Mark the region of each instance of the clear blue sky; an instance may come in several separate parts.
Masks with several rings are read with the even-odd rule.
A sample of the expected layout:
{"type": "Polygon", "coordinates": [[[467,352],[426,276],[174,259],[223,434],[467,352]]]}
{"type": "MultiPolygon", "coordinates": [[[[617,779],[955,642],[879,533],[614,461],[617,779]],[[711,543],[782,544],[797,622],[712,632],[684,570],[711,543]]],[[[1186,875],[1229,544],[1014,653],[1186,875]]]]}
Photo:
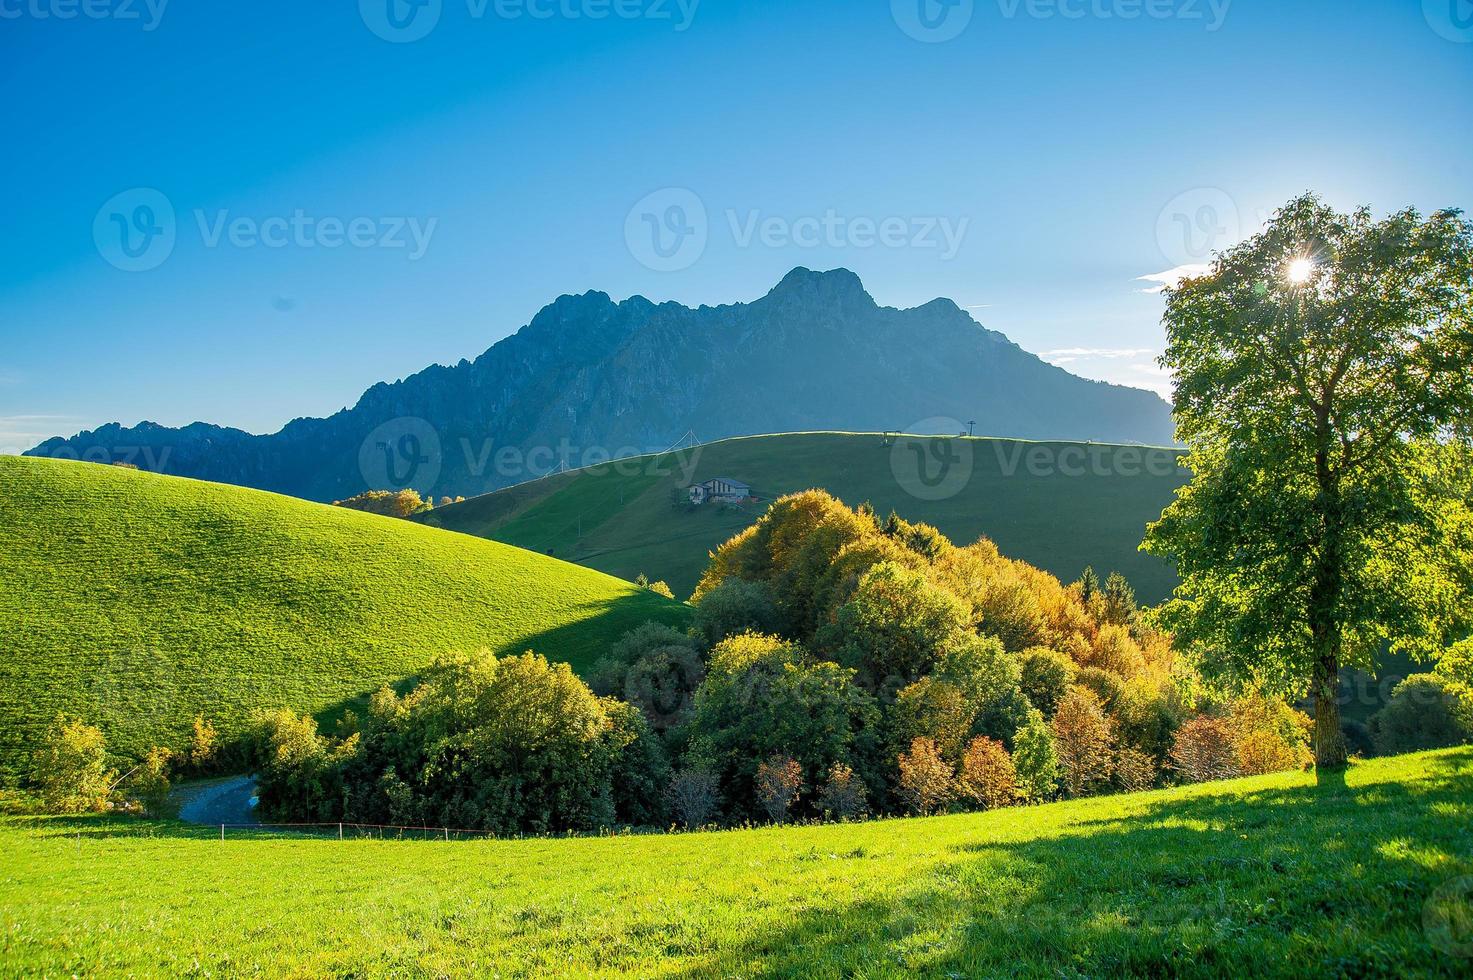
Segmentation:
{"type": "Polygon", "coordinates": [[[1138,279],[1198,259],[1206,233],[1224,244],[1296,192],[1313,188],[1341,207],[1473,207],[1473,3],[1458,0],[1231,0],[984,0],[949,8],[924,0],[700,0],[576,0],[431,0],[422,9],[392,0],[227,3],[127,0],[74,0],[0,0],[0,187],[0,450],[111,421],[181,424],[200,419],[262,431],[351,404],[367,385],[480,353],[561,293],[588,290],[710,304],[757,298],[793,266],[853,268],[882,303],[904,307],[947,295],[1019,343],[1085,374],[1150,386],[1161,303],[1138,279]],[[649,194],[685,188],[706,212],[704,250],[662,260],[640,240],[686,195],[649,194]],[[121,231],[162,226],[135,189],[154,188],[175,214],[172,252],[147,271],[126,271],[121,231]],[[339,245],[327,219],[359,223],[362,242],[404,241],[405,247],[339,245]],[[420,251],[394,219],[412,219],[429,239],[420,251]],[[901,230],[889,245],[869,239],[888,218],[901,230]],[[222,216],[244,230],[210,239],[222,216]],[[933,226],[963,232],[953,252],[933,226]],[[289,233],[282,221],[300,213],[309,230],[289,233]]]}

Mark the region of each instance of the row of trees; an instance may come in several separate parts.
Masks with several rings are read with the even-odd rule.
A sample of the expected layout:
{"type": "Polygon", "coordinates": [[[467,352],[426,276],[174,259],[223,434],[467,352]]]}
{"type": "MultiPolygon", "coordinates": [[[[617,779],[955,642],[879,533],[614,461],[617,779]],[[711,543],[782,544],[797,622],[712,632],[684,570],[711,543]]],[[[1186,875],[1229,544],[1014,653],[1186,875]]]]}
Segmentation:
{"type": "MultiPolygon", "coordinates": [[[[403,519],[433,510],[437,505],[432,496],[422,497],[417,490],[404,489],[399,491],[369,490],[350,498],[332,502],[334,506],[403,519]]],[[[441,496],[438,506],[445,506],[464,501],[464,497],[441,496]]]]}

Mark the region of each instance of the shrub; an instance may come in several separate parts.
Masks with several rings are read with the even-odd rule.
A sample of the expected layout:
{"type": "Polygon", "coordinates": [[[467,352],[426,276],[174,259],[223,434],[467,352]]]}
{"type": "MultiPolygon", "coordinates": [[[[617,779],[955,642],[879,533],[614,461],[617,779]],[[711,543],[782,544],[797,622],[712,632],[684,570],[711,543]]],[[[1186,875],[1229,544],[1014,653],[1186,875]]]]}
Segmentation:
{"type": "Polygon", "coordinates": [[[1027,802],[1040,802],[1051,798],[1057,789],[1059,776],[1059,761],[1053,733],[1041,711],[1031,707],[1024,723],[1015,734],[1012,758],[1020,797],[1027,802]]]}
{"type": "Polygon", "coordinates": [[[1126,685],[1123,679],[1117,674],[1111,671],[1096,667],[1085,667],[1078,671],[1075,680],[1077,685],[1089,690],[1096,695],[1105,711],[1114,712],[1124,694],[1126,685]]]}
{"type": "Polygon", "coordinates": [[[863,783],[849,766],[842,763],[835,763],[831,768],[819,792],[819,806],[823,815],[831,819],[844,820],[856,819],[863,814],[866,808],[866,791],[863,783]]]}
{"type": "Polygon", "coordinates": [[[172,802],[169,772],[173,754],[168,748],[155,747],[150,749],[135,771],[127,779],[128,795],[138,803],[145,815],[155,818],[169,817],[175,815],[177,809],[172,802]]]}
{"type": "Polygon", "coordinates": [[[1113,773],[1115,735],[1112,720],[1105,713],[1098,698],[1093,692],[1081,687],[1073,687],[1060,703],[1051,723],[1058,755],[1063,787],[1069,796],[1078,797],[1097,791],[1109,783],[1113,773]]]}
{"type": "Polygon", "coordinates": [[[1193,783],[1236,777],[1239,773],[1239,761],[1233,727],[1227,719],[1204,715],[1187,720],[1177,732],[1171,753],[1172,766],[1183,781],[1193,783]]]}
{"type": "Polygon", "coordinates": [[[189,748],[185,762],[192,770],[198,773],[210,771],[217,761],[219,753],[219,744],[217,732],[214,726],[201,715],[197,715],[193,722],[189,748]]]}
{"type": "Polygon", "coordinates": [[[772,637],[747,634],[726,639],[712,651],[707,676],[697,692],[695,710],[689,725],[689,757],[707,762],[719,777],[733,816],[760,816],[754,786],[758,762],[776,753],[792,754],[803,767],[805,782],[816,785],[837,761],[863,772],[876,754],[874,735],[879,716],[873,697],[853,684],[853,671],[832,663],[814,661],[801,646],[772,637]]]}
{"type": "Polygon", "coordinates": [[[1313,756],[1309,746],[1312,723],[1307,716],[1284,702],[1254,694],[1237,702],[1233,707],[1231,717],[1237,743],[1239,774],[1252,775],[1306,768],[1313,764],[1313,756]]]}
{"type": "Polygon", "coordinates": [[[1018,798],[1017,778],[1013,761],[1000,741],[980,736],[971,740],[963,757],[957,786],[961,795],[982,809],[990,809],[1012,805],[1018,798]]]}
{"type": "Polygon", "coordinates": [[[733,577],[724,580],[704,594],[695,608],[692,627],[709,648],[732,636],[747,632],[771,634],[778,628],[779,623],[777,610],[764,584],[733,577]]]}
{"type": "Polygon", "coordinates": [[[59,813],[79,813],[104,810],[117,773],[107,766],[106,742],[101,730],[78,719],[58,713],[34,756],[33,778],[49,811],[59,813]]]}
{"type": "Polygon", "coordinates": [[[718,780],[716,774],[704,767],[694,767],[675,774],[670,781],[667,790],[667,799],[671,812],[680,823],[688,829],[696,829],[706,825],[714,814],[718,803],[718,780]]]}
{"type": "Polygon", "coordinates": [[[1051,718],[1072,684],[1077,671],[1073,661],[1065,655],[1054,650],[1039,647],[1025,651],[1021,659],[1020,686],[1032,706],[1042,712],[1045,718],[1051,718]]]}
{"type": "Polygon", "coordinates": [[[1115,705],[1113,715],[1116,721],[1117,735],[1121,745],[1135,748],[1151,756],[1158,771],[1167,764],[1182,712],[1181,699],[1168,687],[1162,687],[1144,678],[1138,678],[1128,683],[1115,705]]]}
{"type": "Polygon", "coordinates": [[[823,631],[820,641],[824,649],[834,651],[839,662],[858,671],[860,678],[874,686],[896,677],[907,684],[932,671],[942,652],[962,640],[969,629],[965,607],[950,593],[932,584],[924,575],[893,562],[881,562],[863,575],[853,596],[838,610],[834,623],[823,631]]]}
{"type": "Polygon", "coordinates": [[[433,508],[433,502],[422,498],[418,492],[412,489],[398,491],[370,490],[350,498],[332,502],[334,506],[403,519],[433,508]]]}
{"type": "Polygon", "coordinates": [[[1435,673],[1408,676],[1396,686],[1388,703],[1371,719],[1371,734],[1378,752],[1390,754],[1451,746],[1473,741],[1473,701],[1453,682],[1435,673]]]}
{"type": "Polygon", "coordinates": [[[803,769],[800,763],[789,755],[775,754],[758,766],[755,781],[755,789],[758,800],[772,823],[783,823],[787,818],[789,811],[796,799],[802,785],[803,769]]]}
{"type": "Polygon", "coordinates": [[[900,796],[910,812],[927,815],[948,804],[954,795],[953,770],[941,757],[933,739],[919,737],[913,740],[909,751],[901,754],[898,759],[900,796]]]}
{"type": "Polygon", "coordinates": [[[1128,746],[1118,750],[1115,761],[1115,783],[1124,792],[1135,792],[1153,788],[1158,777],[1157,760],[1150,754],[1128,746]]]}

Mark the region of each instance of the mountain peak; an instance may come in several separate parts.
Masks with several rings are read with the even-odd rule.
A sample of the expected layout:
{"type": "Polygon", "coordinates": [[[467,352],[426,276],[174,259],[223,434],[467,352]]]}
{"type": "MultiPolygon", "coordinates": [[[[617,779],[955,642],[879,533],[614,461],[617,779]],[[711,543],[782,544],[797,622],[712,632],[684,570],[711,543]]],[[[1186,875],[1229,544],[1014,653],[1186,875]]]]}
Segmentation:
{"type": "Polygon", "coordinates": [[[874,302],[865,289],[859,277],[849,269],[841,268],[825,271],[814,271],[804,267],[797,267],[788,273],[768,294],[768,298],[805,297],[812,295],[828,300],[854,301],[859,300],[872,307],[874,302]]]}

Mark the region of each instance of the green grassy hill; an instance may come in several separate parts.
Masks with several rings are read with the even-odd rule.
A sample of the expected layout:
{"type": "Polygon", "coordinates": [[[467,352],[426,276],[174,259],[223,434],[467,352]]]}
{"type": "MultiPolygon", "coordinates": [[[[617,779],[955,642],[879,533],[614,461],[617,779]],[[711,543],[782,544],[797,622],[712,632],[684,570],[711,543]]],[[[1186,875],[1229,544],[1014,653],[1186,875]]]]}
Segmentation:
{"type": "Polygon", "coordinates": [[[1473,749],[1374,760],[1353,766],[1340,785],[1317,786],[1310,774],[1294,773],[973,815],[699,834],[520,841],[389,841],[283,836],[177,825],[82,819],[0,819],[0,955],[16,975],[528,976],[683,977],[1284,976],[1401,977],[1468,976],[1467,946],[1473,931],[1473,797],[1473,749]]]}
{"type": "Polygon", "coordinates": [[[552,659],[585,665],[612,639],[650,618],[683,622],[684,607],[594,571],[499,544],[399,521],[256,491],[92,464],[0,456],[0,777],[14,775],[35,735],[61,709],[103,726],[113,750],[132,754],[184,732],[198,711],[226,730],[260,706],[325,711],[412,674],[436,655],[453,649],[536,650],[552,659]]]}
{"type": "Polygon", "coordinates": [[[986,534],[1009,556],[1025,560],[1071,582],[1090,564],[1099,572],[1122,571],[1148,603],[1164,599],[1176,582],[1169,566],[1137,551],[1147,523],[1157,518],[1187,474],[1173,466],[1175,451],[1137,447],[983,439],[885,438],[881,435],[824,432],[736,438],[678,452],[563,473],[432,511],[423,518],[427,523],[528,548],[631,579],[641,572],[669,583],[681,598],[693,591],[710,550],[757,519],[772,498],[817,486],[853,505],[869,500],[882,515],[894,510],[909,520],[929,522],[960,544],[986,534]],[[740,508],[672,506],[672,492],[716,476],[750,483],[760,501],[740,508]],[[923,454],[930,478],[940,479],[942,465],[927,454],[949,442],[956,453],[951,479],[932,489],[919,478],[917,451],[923,454]]]}

